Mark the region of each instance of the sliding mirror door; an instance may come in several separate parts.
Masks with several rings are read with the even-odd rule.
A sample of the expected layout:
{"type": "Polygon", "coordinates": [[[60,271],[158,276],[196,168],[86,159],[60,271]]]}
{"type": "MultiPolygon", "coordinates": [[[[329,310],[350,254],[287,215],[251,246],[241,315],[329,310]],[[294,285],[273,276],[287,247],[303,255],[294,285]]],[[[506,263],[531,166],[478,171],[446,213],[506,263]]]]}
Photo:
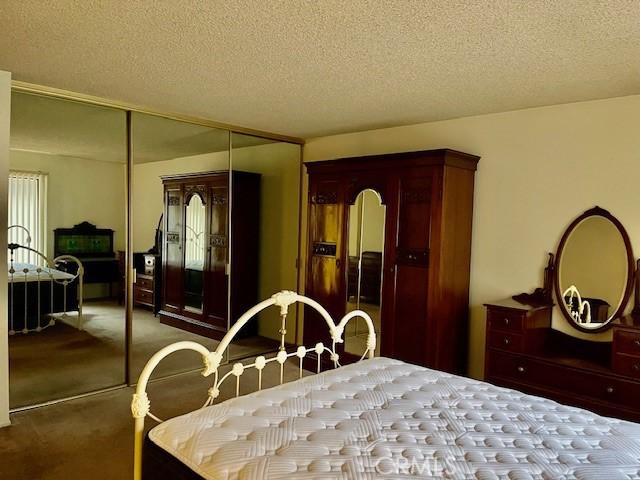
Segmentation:
{"type": "MultiPolygon", "coordinates": [[[[301,159],[301,149],[299,145],[235,133],[231,135],[232,200],[232,238],[231,265],[231,323],[250,307],[281,290],[298,291],[298,277],[297,262],[298,256],[301,159]]],[[[245,336],[233,342],[230,348],[231,359],[278,349],[281,339],[281,332],[285,331],[285,342],[291,344],[296,343],[297,323],[297,308],[291,308],[283,330],[278,309],[272,308],[263,312],[247,326],[245,336]]]]}
{"type": "Polygon", "coordinates": [[[10,401],[12,409],[64,398],[123,384],[125,380],[124,252],[126,236],[126,113],[121,110],[13,91],[12,99],[9,195],[9,327],[10,401]]]}
{"type": "MultiPolygon", "coordinates": [[[[223,248],[211,248],[212,228],[226,224],[227,209],[225,203],[217,203],[216,194],[229,188],[229,131],[133,112],[132,117],[132,222],[134,281],[132,328],[131,379],[135,382],[146,362],[156,351],[173,342],[192,339],[214,350],[226,327],[228,277],[226,273],[227,255],[223,248]],[[204,289],[216,281],[215,303],[204,289]],[[208,318],[214,309],[217,319],[208,318]]],[[[156,370],[156,375],[164,376],[203,367],[200,357],[189,352],[179,352],[165,359],[156,370]]]]}

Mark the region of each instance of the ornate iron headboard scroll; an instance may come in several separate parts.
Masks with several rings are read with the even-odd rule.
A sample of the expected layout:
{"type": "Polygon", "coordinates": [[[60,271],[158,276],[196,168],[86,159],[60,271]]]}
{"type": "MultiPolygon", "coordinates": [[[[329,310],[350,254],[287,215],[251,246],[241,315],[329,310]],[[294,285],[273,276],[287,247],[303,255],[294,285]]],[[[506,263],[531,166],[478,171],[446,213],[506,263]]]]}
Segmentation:
{"type": "Polygon", "coordinates": [[[142,469],[142,452],[145,416],[148,416],[159,422],[163,421],[150,412],[150,403],[146,390],[151,375],[156,366],[168,355],[181,350],[193,350],[201,355],[205,367],[201,374],[206,377],[213,375],[213,384],[208,390],[208,396],[202,408],[211,405],[220,394],[220,385],[229,378],[236,377],[236,397],[240,394],[240,377],[246,369],[255,368],[258,372],[258,390],[262,389],[262,372],[267,364],[275,362],[280,365],[280,384],[284,383],[284,363],[291,357],[298,357],[300,379],[303,373],[303,360],[308,353],[313,352],[317,355],[317,373],[321,372],[321,354],[327,352],[335,367],[340,366],[339,357],[336,351],[336,344],[343,343],[343,334],[349,321],[357,317],[363,317],[368,327],[368,336],[365,350],[361,358],[373,358],[376,345],[376,336],[373,323],[369,315],[359,309],[346,314],[337,325],[326,310],[317,302],[309,298],[290,291],[281,291],[250,309],[239,318],[223,338],[215,351],[210,351],[199,343],[188,341],[174,343],[165,347],[152,356],[140,374],[131,405],[131,412],[135,420],[134,461],[134,480],[140,480],[142,469]],[[218,372],[226,350],[232,340],[248,321],[261,311],[272,306],[279,307],[281,320],[280,334],[281,338],[279,352],[271,358],[257,356],[252,364],[235,363],[230,371],[223,375],[218,372]],[[304,303],[315,309],[324,319],[329,329],[332,341],[331,349],[319,342],[312,347],[299,346],[295,351],[287,352],[285,346],[286,324],[288,308],[297,302],[304,303]]]}
{"type": "MultiPolygon", "coordinates": [[[[53,315],[54,293],[54,284],[62,285],[62,302],[62,317],[66,317],[68,313],[68,286],[77,280],[77,330],[83,330],[83,301],[84,267],[79,259],[71,255],[59,255],[52,260],[33,248],[15,243],[8,243],[9,310],[8,329],[9,336],[19,333],[39,332],[55,324],[54,318],[50,317],[43,326],[42,322],[44,315],[53,315]],[[22,250],[33,253],[37,260],[38,265],[22,264],[15,264],[15,253],[22,250]],[[56,278],[53,272],[61,263],[72,263],[76,265],[75,273],[61,279],[56,278]],[[13,311],[16,298],[14,289],[16,281],[23,283],[23,303],[24,309],[20,312],[13,311]],[[43,282],[47,282],[50,298],[50,310],[43,310],[41,299],[45,289],[43,282]],[[35,309],[37,325],[30,328],[28,324],[28,314],[31,309],[35,309]],[[35,282],[36,299],[30,298],[27,284],[31,281],[35,282]],[[21,314],[23,322],[21,329],[15,329],[15,322],[21,314]]],[[[30,243],[31,237],[26,228],[21,227],[27,232],[27,238],[30,243]]]]}

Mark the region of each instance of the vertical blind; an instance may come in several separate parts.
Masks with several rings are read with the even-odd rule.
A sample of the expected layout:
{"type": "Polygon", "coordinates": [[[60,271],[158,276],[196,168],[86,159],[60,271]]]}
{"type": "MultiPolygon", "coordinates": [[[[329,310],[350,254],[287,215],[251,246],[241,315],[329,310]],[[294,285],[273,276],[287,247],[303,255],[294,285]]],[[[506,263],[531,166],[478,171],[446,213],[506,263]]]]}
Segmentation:
{"type": "MultiPolygon", "coordinates": [[[[47,175],[39,172],[10,171],[8,182],[8,225],[17,227],[9,228],[8,237],[8,242],[27,246],[28,234],[21,226],[29,230],[30,242],[28,246],[46,255],[46,219],[47,175]]],[[[14,262],[42,265],[42,259],[34,253],[23,249],[17,249],[14,254],[14,262]]]]}

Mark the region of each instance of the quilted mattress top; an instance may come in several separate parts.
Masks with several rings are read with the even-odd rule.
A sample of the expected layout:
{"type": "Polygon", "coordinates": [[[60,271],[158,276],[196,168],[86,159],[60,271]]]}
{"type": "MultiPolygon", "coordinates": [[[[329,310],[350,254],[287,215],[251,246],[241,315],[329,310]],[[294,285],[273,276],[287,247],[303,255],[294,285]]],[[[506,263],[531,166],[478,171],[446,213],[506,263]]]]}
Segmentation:
{"type": "Polygon", "coordinates": [[[471,379],[456,376],[386,358],[374,358],[234,399],[169,420],[155,427],[149,434],[150,439],[206,479],[333,478],[358,479],[416,477],[438,477],[458,479],[616,479],[640,479],[640,425],[599,416],[590,412],[471,379]]]}

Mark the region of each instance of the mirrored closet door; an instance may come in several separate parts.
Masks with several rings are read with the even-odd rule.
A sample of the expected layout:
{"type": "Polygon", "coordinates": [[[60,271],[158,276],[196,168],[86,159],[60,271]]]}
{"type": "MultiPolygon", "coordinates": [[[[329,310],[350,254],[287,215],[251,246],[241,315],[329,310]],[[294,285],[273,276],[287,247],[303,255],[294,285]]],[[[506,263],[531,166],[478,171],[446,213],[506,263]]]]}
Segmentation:
{"type": "MultiPolygon", "coordinates": [[[[151,355],[175,341],[194,340],[213,350],[231,326],[249,307],[283,289],[298,291],[298,272],[301,153],[300,145],[231,131],[202,123],[79,101],[72,95],[62,98],[18,89],[13,92],[9,192],[9,288],[11,408],[20,408],[134,383],[151,355]]],[[[297,312],[293,310],[284,326],[275,308],[249,324],[232,343],[224,360],[246,358],[278,349],[284,343],[295,343],[298,326],[297,312]]],[[[203,368],[200,356],[182,352],[168,357],[155,371],[156,378],[203,368]]]]}
{"type": "MultiPolygon", "coordinates": [[[[230,323],[234,321],[251,306],[281,290],[298,291],[298,268],[301,160],[301,150],[300,145],[243,134],[233,133],[231,137],[231,187],[233,195],[232,211],[251,211],[250,215],[245,214],[232,217],[231,237],[242,251],[231,254],[231,289],[239,294],[237,300],[232,299],[230,323]],[[246,188],[250,179],[251,189],[246,188]]],[[[255,318],[247,331],[252,332],[250,336],[231,345],[230,354],[232,358],[246,357],[253,351],[268,351],[280,348],[283,334],[285,343],[295,344],[298,327],[297,309],[291,309],[283,327],[278,309],[273,308],[264,311],[255,318]]]]}
{"type": "Polygon", "coordinates": [[[126,111],[14,91],[12,97],[8,225],[10,246],[8,254],[10,405],[13,409],[52,401],[123,384],[125,380],[125,330],[124,283],[126,224],[126,111]]]}
{"type": "MultiPolygon", "coordinates": [[[[172,342],[190,340],[202,343],[212,350],[216,344],[214,336],[226,332],[226,313],[228,306],[227,256],[225,242],[215,246],[213,236],[224,232],[228,214],[226,196],[229,179],[229,131],[135,112],[132,116],[132,243],[134,275],[132,324],[131,378],[134,382],[151,355],[172,342]]],[[[163,376],[201,368],[201,358],[188,352],[181,352],[167,358],[157,369],[155,375],[163,376]]]]}
{"type": "MultiPolygon", "coordinates": [[[[132,324],[131,378],[135,379],[151,354],[167,344],[180,340],[195,340],[213,349],[235,321],[253,305],[282,289],[297,290],[298,223],[299,219],[300,146],[140,113],[132,115],[132,206],[133,262],[135,271],[132,324]]],[[[255,320],[244,328],[228,350],[230,359],[239,359],[275,350],[279,345],[280,320],[275,309],[271,318],[255,320]]],[[[201,358],[184,351],[170,357],[157,369],[160,376],[201,368],[201,358]]],[[[295,313],[289,320],[288,338],[293,343],[297,326],[295,313]]]]}

